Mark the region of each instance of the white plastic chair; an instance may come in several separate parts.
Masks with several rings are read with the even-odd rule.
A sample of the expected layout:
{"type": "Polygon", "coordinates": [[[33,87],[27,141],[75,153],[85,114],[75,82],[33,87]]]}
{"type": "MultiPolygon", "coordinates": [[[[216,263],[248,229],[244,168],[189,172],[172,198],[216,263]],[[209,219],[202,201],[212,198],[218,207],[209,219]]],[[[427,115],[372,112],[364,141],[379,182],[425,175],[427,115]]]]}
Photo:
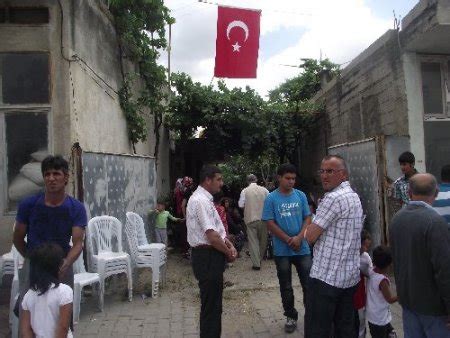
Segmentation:
{"type": "Polygon", "coordinates": [[[17,338],[19,333],[19,318],[15,315],[13,311],[18,298],[20,294],[19,281],[19,268],[21,268],[23,264],[23,258],[13,245],[11,252],[13,256],[14,268],[14,274],[12,284],[11,286],[10,305],[9,322],[11,326],[12,338],[17,338]]]}
{"type": "Polygon", "coordinates": [[[12,250],[11,248],[11,251],[0,256],[0,287],[2,284],[4,274],[5,275],[14,275],[14,260],[12,250]]]}
{"type": "Polygon", "coordinates": [[[151,268],[152,272],[152,299],[158,296],[160,281],[160,275],[161,277],[161,284],[164,285],[165,281],[167,256],[166,251],[166,247],[163,243],[141,244],[139,242],[139,226],[143,231],[143,221],[141,217],[135,213],[131,212],[126,212],[126,220],[125,231],[129,247],[132,265],[135,272],[137,268],[151,268]]]}
{"type": "Polygon", "coordinates": [[[127,222],[129,220],[134,224],[135,224],[137,231],[138,244],[139,246],[148,245],[149,243],[148,238],[145,231],[145,225],[143,220],[142,217],[137,214],[133,212],[127,212],[126,214],[127,218],[127,222]]]}
{"type": "Polygon", "coordinates": [[[83,255],[83,251],[73,265],[74,277],[74,291],[73,314],[73,322],[77,324],[79,320],[81,297],[82,288],[88,285],[92,285],[97,284],[98,303],[100,311],[103,311],[104,297],[104,285],[101,279],[99,274],[95,272],[86,272],[84,264],[83,255]]]}
{"type": "Polygon", "coordinates": [[[104,281],[107,277],[118,274],[123,273],[127,274],[128,284],[128,295],[129,301],[132,301],[132,272],[130,256],[122,250],[122,224],[117,218],[110,216],[99,216],[91,219],[88,223],[87,241],[88,247],[88,264],[90,272],[97,272],[100,276],[101,285],[104,285],[104,281]]]}

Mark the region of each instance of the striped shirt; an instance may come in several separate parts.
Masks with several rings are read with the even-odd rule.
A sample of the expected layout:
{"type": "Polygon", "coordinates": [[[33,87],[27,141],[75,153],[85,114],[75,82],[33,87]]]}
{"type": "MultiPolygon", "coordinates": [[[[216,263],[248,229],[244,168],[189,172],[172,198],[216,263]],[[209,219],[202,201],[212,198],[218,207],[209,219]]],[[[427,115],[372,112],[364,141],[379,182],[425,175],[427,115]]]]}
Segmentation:
{"type": "Polygon", "coordinates": [[[362,229],[363,215],[363,211],[359,197],[352,189],[349,182],[347,181],[342,183],[330,192],[325,194],[323,199],[319,205],[315,216],[313,222],[324,230],[317,241],[314,246],[313,264],[311,270],[310,276],[320,280],[332,286],[340,288],[348,288],[357,284],[360,279],[360,249],[361,245],[360,234],[362,229]]]}
{"type": "Polygon", "coordinates": [[[441,183],[439,186],[439,193],[433,205],[434,209],[442,216],[443,216],[449,225],[450,225],[450,183],[441,183]]]}

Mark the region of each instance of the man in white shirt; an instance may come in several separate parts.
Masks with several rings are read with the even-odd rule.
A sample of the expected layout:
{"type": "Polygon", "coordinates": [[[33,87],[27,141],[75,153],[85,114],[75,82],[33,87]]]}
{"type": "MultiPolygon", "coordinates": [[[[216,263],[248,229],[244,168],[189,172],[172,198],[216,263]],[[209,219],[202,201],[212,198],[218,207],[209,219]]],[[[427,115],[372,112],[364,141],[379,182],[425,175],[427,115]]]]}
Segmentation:
{"type": "Polygon", "coordinates": [[[250,255],[252,262],[252,270],[260,270],[261,262],[262,259],[267,246],[267,229],[266,222],[261,220],[264,203],[265,199],[269,193],[267,189],[257,184],[257,177],[251,173],[247,178],[248,187],[244,188],[241,193],[238,203],[239,207],[244,209],[244,221],[246,225],[248,238],[250,255]]]}
{"type": "Polygon", "coordinates": [[[221,170],[215,166],[207,165],[202,168],[199,179],[199,185],[188,201],[186,212],[187,235],[189,244],[193,248],[191,257],[194,274],[199,283],[201,302],[200,325],[200,338],[220,338],[221,332],[222,298],[223,288],[223,273],[225,269],[225,263],[234,261],[237,256],[236,250],[232,244],[226,237],[225,229],[214,205],[212,195],[220,191],[223,184],[221,170]]]}
{"type": "Polygon", "coordinates": [[[326,192],[318,207],[316,214],[312,222],[306,229],[305,236],[309,243],[314,243],[313,263],[310,274],[310,285],[306,305],[306,336],[316,338],[329,338],[334,323],[334,338],[345,338],[355,336],[353,296],[360,278],[360,260],[361,234],[363,218],[363,211],[359,197],[352,189],[348,180],[348,172],[345,162],[342,157],[335,155],[329,155],[322,160],[319,172],[323,188],[326,192]]]}

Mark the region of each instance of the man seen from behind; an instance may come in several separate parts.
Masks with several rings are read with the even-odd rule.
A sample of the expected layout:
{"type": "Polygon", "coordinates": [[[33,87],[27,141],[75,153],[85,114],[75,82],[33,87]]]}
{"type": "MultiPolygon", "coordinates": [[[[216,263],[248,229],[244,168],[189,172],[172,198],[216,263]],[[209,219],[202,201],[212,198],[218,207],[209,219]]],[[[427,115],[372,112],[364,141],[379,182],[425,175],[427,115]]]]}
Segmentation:
{"type": "Polygon", "coordinates": [[[262,219],[262,212],[265,200],[269,192],[267,189],[257,184],[257,177],[252,174],[247,176],[248,187],[247,187],[242,190],[238,204],[240,208],[244,208],[244,220],[246,225],[250,255],[252,262],[252,270],[260,270],[261,264],[267,245],[267,228],[266,224],[262,219]]]}
{"type": "Polygon", "coordinates": [[[410,196],[411,200],[408,205],[397,213],[393,218],[389,227],[390,243],[392,250],[396,285],[398,298],[403,310],[403,325],[405,338],[419,338],[450,337],[450,233],[446,221],[431,207],[437,194],[437,182],[432,174],[416,174],[410,180],[410,196]]]}

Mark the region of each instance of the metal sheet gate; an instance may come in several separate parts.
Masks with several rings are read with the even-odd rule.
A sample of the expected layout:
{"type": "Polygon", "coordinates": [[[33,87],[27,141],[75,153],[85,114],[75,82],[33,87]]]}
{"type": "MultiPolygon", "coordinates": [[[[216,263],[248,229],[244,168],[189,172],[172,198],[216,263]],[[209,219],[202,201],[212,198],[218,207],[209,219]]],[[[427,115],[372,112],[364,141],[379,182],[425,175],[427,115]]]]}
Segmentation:
{"type": "Polygon", "coordinates": [[[380,176],[380,171],[383,167],[379,165],[379,143],[376,138],[372,138],[352,143],[347,143],[329,147],[329,154],[342,156],[346,161],[349,171],[349,178],[351,186],[358,194],[361,200],[364,212],[366,216],[364,227],[371,233],[374,247],[381,243],[383,236],[384,222],[382,202],[382,193],[380,176]]]}
{"type": "Polygon", "coordinates": [[[125,222],[125,213],[130,210],[143,216],[146,221],[146,216],[150,209],[154,208],[157,194],[156,189],[156,178],[155,159],[150,157],[127,155],[118,155],[89,152],[82,152],[82,174],[83,198],[89,217],[104,215],[109,215],[118,218],[121,222],[125,222]]]}

